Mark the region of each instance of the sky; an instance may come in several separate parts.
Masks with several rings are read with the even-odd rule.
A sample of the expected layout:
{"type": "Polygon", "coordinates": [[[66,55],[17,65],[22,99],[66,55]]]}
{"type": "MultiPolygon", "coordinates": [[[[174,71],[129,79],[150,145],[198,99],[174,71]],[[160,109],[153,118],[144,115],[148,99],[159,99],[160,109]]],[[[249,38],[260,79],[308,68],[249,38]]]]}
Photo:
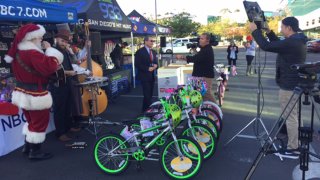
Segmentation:
{"type": "MultiPolygon", "coordinates": [[[[219,13],[221,9],[228,8],[232,11],[239,9],[241,12],[229,14],[230,18],[241,23],[247,19],[244,9],[243,4],[243,0],[117,0],[119,5],[126,15],[130,13],[134,9],[144,16],[149,17],[155,14],[155,2],[157,2],[157,14],[163,15],[167,12],[179,13],[185,11],[196,17],[193,18],[194,21],[206,24],[208,15],[216,16],[221,14],[219,13]]],[[[280,2],[284,0],[256,0],[259,4],[262,10],[267,11],[276,11],[280,6],[280,2]]]]}

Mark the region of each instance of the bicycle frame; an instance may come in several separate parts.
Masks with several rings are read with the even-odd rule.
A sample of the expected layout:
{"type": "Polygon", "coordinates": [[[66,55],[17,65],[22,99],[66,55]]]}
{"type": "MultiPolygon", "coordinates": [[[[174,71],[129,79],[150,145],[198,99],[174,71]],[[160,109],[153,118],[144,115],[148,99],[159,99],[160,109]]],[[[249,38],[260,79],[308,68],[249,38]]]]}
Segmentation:
{"type": "MultiPolygon", "coordinates": [[[[143,150],[147,150],[151,148],[154,144],[168,132],[170,132],[176,144],[177,142],[177,139],[175,134],[174,134],[172,126],[171,126],[169,121],[165,122],[160,125],[157,125],[154,127],[149,128],[144,130],[138,131],[140,132],[135,132],[132,137],[131,137],[122,143],[120,144],[108,153],[108,155],[114,156],[113,152],[120,148],[122,145],[126,143],[131,141],[133,139],[136,144],[137,147],[139,148],[143,148],[143,150]],[[147,145],[143,146],[140,145],[137,137],[140,136],[142,136],[142,134],[156,130],[158,130],[164,127],[166,128],[161,132],[148,143],[147,145]]],[[[177,148],[179,156],[182,156],[182,154],[179,148],[177,148]]],[[[117,156],[121,155],[125,155],[123,154],[117,154],[117,156]]],[[[131,154],[129,153],[129,155],[133,155],[131,154]]],[[[176,145],[178,147],[177,143],[176,145]]],[[[127,151],[126,153],[128,153],[127,151]]]]}

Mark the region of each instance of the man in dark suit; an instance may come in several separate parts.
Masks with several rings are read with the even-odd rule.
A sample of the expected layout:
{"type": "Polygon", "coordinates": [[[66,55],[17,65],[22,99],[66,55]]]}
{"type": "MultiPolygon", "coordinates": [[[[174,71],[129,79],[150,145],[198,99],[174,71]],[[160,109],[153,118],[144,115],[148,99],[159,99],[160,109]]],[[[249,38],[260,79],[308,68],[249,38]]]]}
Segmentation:
{"type": "Polygon", "coordinates": [[[141,48],[136,52],[135,57],[135,66],[137,69],[137,79],[141,81],[142,86],[143,90],[143,94],[144,98],[143,97],[142,112],[143,112],[151,105],[151,101],[153,93],[155,78],[155,76],[154,71],[157,69],[158,65],[157,66],[156,52],[152,49],[154,41],[153,39],[149,37],[145,37],[144,40],[144,47],[141,48]]]}

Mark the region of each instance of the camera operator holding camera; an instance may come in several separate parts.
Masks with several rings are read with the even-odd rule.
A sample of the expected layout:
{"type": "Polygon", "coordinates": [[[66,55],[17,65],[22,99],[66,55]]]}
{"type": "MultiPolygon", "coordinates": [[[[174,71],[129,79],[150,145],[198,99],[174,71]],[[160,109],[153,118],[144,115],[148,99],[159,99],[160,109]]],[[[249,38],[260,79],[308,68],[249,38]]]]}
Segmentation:
{"type": "Polygon", "coordinates": [[[199,77],[203,77],[205,80],[207,84],[207,93],[203,96],[204,100],[208,100],[214,102],[215,102],[212,89],[214,77],[214,67],[213,69],[214,63],[214,53],[210,43],[211,39],[211,35],[208,33],[203,33],[200,37],[199,41],[200,51],[196,54],[192,56],[187,56],[185,57],[180,55],[179,57],[177,54],[177,59],[186,59],[188,63],[192,62],[194,63],[193,68],[192,76],[199,77]]]}
{"type": "MultiPolygon", "coordinates": [[[[255,40],[260,47],[264,50],[270,52],[278,53],[276,61],[276,83],[280,86],[279,94],[279,98],[281,110],[284,110],[293,92],[294,87],[298,85],[300,79],[297,71],[290,69],[291,65],[296,64],[303,64],[306,59],[306,46],[307,38],[301,31],[299,27],[299,21],[294,17],[287,17],[282,20],[281,29],[281,33],[285,36],[285,40],[279,40],[275,33],[269,29],[267,24],[265,24],[263,30],[265,30],[266,34],[270,41],[267,41],[265,37],[262,34],[262,30],[257,28],[257,26],[255,23],[251,22],[249,27],[255,40]]],[[[286,124],[288,139],[287,150],[294,150],[298,148],[298,110],[296,105],[293,109],[288,118],[286,124]]],[[[297,153],[291,152],[287,152],[281,157],[285,157],[295,159],[299,159],[299,155],[296,150],[297,153]]]]}

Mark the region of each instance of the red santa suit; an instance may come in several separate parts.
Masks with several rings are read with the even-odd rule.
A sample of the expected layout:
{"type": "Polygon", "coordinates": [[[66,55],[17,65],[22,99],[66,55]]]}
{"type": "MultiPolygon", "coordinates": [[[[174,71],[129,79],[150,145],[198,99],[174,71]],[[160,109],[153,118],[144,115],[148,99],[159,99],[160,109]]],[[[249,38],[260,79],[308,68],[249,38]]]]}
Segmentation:
{"type": "Polygon", "coordinates": [[[23,109],[27,122],[23,129],[23,134],[26,135],[26,142],[36,144],[44,142],[46,134],[45,132],[49,122],[49,110],[52,105],[52,97],[47,88],[49,76],[53,74],[57,69],[59,64],[61,64],[63,60],[63,54],[54,48],[51,47],[47,48],[45,52],[30,40],[43,37],[45,30],[41,25],[30,24],[22,26],[17,33],[12,46],[4,59],[12,64],[13,73],[16,79],[17,83],[12,95],[12,103],[23,109]],[[17,54],[20,60],[22,63],[17,60],[17,54]],[[33,70],[33,72],[28,71],[28,68],[33,70]],[[27,68],[22,66],[27,66],[27,68]]]}

